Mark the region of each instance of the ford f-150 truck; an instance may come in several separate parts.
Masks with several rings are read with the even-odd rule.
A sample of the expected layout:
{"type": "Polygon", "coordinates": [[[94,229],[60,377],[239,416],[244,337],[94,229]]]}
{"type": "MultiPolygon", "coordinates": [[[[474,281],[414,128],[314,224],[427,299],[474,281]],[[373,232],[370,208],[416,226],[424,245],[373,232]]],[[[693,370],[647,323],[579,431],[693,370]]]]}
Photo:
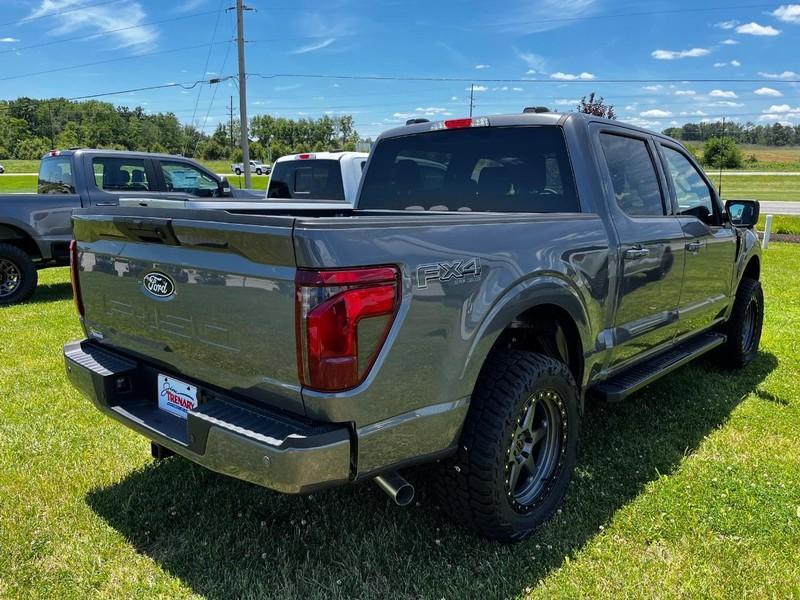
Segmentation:
{"type": "Polygon", "coordinates": [[[592,399],[618,400],[712,349],[728,367],[745,367],[758,350],[763,314],[759,245],[752,229],[759,212],[755,201],[729,201],[726,206],[686,149],[669,137],[591,115],[542,113],[416,123],[381,134],[371,154],[354,208],[338,212],[306,210],[213,211],[101,206],[75,211],[72,257],[75,298],[87,339],[65,346],[67,376],[100,410],[150,439],[157,458],[174,452],[213,470],[279,491],[293,493],[373,479],[400,504],[410,502],[414,489],[400,472],[411,464],[434,463],[436,491],[454,519],[484,536],[507,542],[523,539],[558,509],[575,467],[583,403],[592,399]]]}
{"type": "Polygon", "coordinates": [[[71,238],[71,211],[81,207],[116,205],[121,197],[158,198],[177,200],[191,200],[232,197],[241,200],[263,199],[262,195],[234,188],[226,181],[190,159],[172,155],[106,150],[77,149],[51,152],[42,158],[38,182],[38,194],[20,194],[0,195],[0,306],[24,301],[34,293],[38,282],[37,269],[68,264],[68,245],[71,238]]]}

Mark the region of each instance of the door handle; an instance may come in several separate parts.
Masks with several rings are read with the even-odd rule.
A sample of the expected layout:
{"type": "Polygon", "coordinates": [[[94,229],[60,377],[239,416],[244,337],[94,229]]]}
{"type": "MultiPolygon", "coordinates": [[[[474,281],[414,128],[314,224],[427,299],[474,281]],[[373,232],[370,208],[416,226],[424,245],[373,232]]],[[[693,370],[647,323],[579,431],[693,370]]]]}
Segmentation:
{"type": "Polygon", "coordinates": [[[695,242],[691,242],[687,243],[685,247],[687,251],[692,252],[697,252],[702,249],[704,244],[700,241],[693,241],[695,242]]]}
{"type": "Polygon", "coordinates": [[[630,260],[643,258],[648,256],[650,252],[648,248],[638,247],[630,249],[624,251],[623,255],[625,260],[630,260]]]}

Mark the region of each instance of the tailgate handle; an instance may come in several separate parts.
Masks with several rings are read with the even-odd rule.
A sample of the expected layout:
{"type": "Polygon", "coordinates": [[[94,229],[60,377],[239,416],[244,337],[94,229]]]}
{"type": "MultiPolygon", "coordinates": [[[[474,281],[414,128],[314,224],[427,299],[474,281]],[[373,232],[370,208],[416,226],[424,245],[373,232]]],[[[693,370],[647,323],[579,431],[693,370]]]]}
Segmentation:
{"type": "Polygon", "coordinates": [[[116,227],[128,238],[147,243],[159,243],[167,245],[180,245],[172,227],[171,219],[140,218],[130,217],[115,217],[113,221],[116,227]]]}

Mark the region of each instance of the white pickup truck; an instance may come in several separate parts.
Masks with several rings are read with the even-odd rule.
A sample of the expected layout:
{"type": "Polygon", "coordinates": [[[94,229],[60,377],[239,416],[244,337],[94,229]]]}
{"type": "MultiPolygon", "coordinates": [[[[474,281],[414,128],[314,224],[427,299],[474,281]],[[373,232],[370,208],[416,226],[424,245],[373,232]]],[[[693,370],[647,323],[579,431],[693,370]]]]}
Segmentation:
{"type": "Polygon", "coordinates": [[[295,154],[284,156],[275,161],[266,197],[271,200],[282,199],[298,201],[309,200],[335,200],[353,205],[368,157],[368,153],[354,152],[318,152],[295,154]]]}
{"type": "MultiPolygon", "coordinates": [[[[257,160],[249,160],[251,173],[258,175],[266,175],[270,174],[272,167],[257,160]]],[[[243,163],[235,163],[231,165],[231,171],[237,175],[240,175],[244,172],[243,163]]]]}

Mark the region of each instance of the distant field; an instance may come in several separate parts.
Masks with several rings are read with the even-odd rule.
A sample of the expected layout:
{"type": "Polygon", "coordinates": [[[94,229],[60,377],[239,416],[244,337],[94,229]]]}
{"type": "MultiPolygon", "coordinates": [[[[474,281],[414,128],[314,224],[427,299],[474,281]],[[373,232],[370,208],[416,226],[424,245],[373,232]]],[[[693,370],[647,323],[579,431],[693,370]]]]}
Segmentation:
{"type": "MultiPolygon", "coordinates": [[[[722,187],[722,195],[724,199],[741,198],[747,198],[759,200],[800,201],[800,173],[796,176],[777,176],[763,175],[741,176],[723,178],[722,187]]],[[[714,177],[713,182],[717,185],[718,178],[714,177]]]]}
{"type": "MultiPolygon", "coordinates": [[[[754,154],[758,162],[746,164],[745,170],[800,171],[800,146],[789,146],[781,147],[757,145],[750,145],[745,144],[739,146],[745,159],[754,154]]],[[[701,153],[703,144],[699,142],[685,142],[686,146],[690,146],[701,153]]]]}

